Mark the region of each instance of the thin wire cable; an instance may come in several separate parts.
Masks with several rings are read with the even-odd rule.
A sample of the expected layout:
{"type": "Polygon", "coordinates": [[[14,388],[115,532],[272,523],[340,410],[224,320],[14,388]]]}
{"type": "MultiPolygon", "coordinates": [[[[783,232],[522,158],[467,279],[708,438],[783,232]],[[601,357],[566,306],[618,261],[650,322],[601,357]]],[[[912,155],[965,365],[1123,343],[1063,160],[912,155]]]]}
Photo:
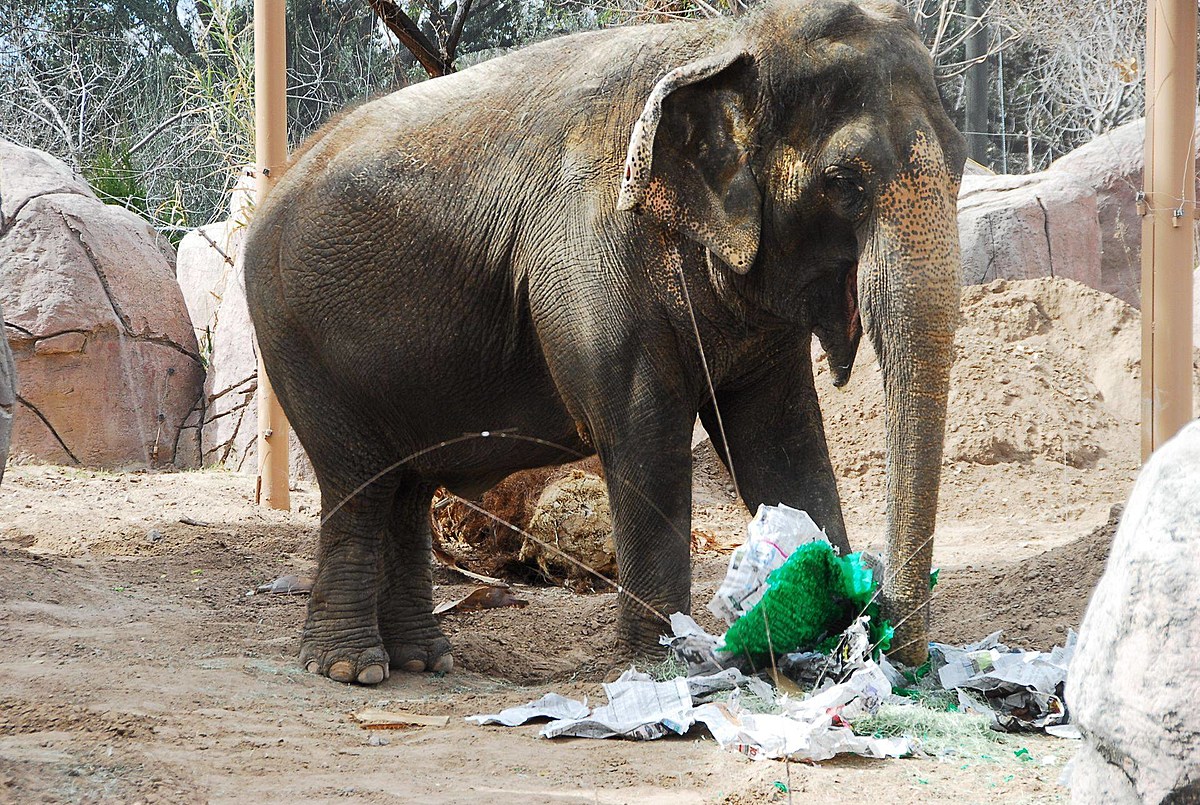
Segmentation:
{"type": "Polygon", "coordinates": [[[687,283],[681,262],[677,268],[677,274],[680,280],[683,298],[687,308],[696,340],[700,358],[712,402],[719,433],[724,449],[726,463],[737,498],[741,500],[741,493],[733,463],[731,446],[727,438],[715,391],[715,387],[712,378],[708,362],[706,357],[698,324],[691,301],[687,283]]]}
{"type": "MultiPolygon", "coordinates": [[[[333,515],[355,496],[376,481],[397,469],[404,464],[423,455],[445,447],[473,439],[482,438],[510,439],[524,441],[557,449],[577,459],[583,459],[591,456],[567,446],[539,438],[504,430],[486,430],[445,440],[413,453],[391,464],[365,481],[344,497],[320,521],[319,526],[323,526],[333,515]]],[[[614,478],[607,478],[610,482],[614,480],[630,490],[657,513],[678,537],[690,543],[691,535],[683,533],[654,501],[632,481],[623,475],[614,478]]]]}
{"type": "Polygon", "coordinates": [[[324,526],[332,516],[354,497],[372,484],[410,461],[440,449],[477,438],[504,438],[521,440],[557,449],[579,458],[587,458],[587,455],[573,449],[540,438],[502,431],[485,431],[471,433],[445,440],[412,453],[381,470],[362,483],[340,501],[321,519],[319,526],[324,526]]]}

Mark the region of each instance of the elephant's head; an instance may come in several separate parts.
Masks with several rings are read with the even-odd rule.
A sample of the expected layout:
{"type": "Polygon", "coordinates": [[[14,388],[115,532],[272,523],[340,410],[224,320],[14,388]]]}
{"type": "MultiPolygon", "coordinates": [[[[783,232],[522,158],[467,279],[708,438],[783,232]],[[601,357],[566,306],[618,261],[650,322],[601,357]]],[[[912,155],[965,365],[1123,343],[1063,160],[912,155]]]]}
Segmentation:
{"type": "Polygon", "coordinates": [[[875,348],[886,390],[888,579],[884,591],[885,612],[897,626],[893,653],[915,665],[925,658],[928,581],[939,484],[948,382],[959,303],[960,262],[956,222],[956,198],[965,156],[965,143],[944,112],[935,86],[931,60],[904,8],[890,3],[816,0],[769,5],[717,31],[713,54],[672,70],[655,86],[633,131],[618,206],[656,217],[707,248],[712,279],[721,293],[736,296],[742,305],[812,327],[829,354],[835,385],[847,380],[863,325],[875,348]]]}

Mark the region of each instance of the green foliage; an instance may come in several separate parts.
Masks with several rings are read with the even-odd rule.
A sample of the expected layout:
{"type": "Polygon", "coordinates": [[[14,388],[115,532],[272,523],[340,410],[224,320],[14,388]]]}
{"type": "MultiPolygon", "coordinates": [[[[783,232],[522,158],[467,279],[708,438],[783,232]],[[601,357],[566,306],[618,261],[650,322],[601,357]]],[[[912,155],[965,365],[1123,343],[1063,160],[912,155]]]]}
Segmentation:
{"type": "Polygon", "coordinates": [[[139,171],[135,170],[128,149],[115,153],[106,145],[101,145],[83,167],[82,173],[99,197],[107,203],[120,205],[143,215],[148,215],[147,191],[141,180],[139,171]]]}

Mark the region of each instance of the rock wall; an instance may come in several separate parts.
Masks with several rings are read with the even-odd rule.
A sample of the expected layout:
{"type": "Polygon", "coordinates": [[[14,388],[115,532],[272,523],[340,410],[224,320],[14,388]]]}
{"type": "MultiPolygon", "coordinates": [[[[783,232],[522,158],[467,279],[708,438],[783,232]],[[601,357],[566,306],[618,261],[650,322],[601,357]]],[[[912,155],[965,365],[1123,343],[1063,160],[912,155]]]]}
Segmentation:
{"type": "MultiPolygon", "coordinates": [[[[257,473],[257,412],[258,360],[253,326],[248,313],[240,255],[220,288],[220,302],[215,313],[211,339],[210,368],[204,384],[204,405],[189,418],[187,426],[199,429],[201,462],[205,466],[222,466],[235,471],[251,474],[257,473]]],[[[311,465],[295,434],[292,430],[289,435],[289,475],[294,480],[311,481],[315,478],[311,465]]]]}
{"type": "Polygon", "coordinates": [[[1044,172],[1022,176],[965,176],[960,193],[958,217],[964,282],[976,285],[998,279],[1026,279],[1057,276],[1076,280],[1095,288],[1101,285],[1101,237],[1095,190],[1083,180],[1044,172]]]}
{"type": "MultiPolygon", "coordinates": [[[[203,406],[188,419],[188,427],[198,430],[202,465],[219,466],[250,474],[257,473],[257,385],[258,367],[254,331],[246,305],[242,256],[246,228],[253,212],[253,175],[244,169],[232,193],[229,219],[190,232],[180,244],[177,275],[201,349],[210,367],[205,381],[203,406]]],[[[290,477],[308,482],[314,479],[311,465],[294,432],[290,433],[290,477]]]]}
{"type": "Polygon", "coordinates": [[[198,464],[198,444],[181,426],[200,396],[204,372],[198,348],[174,273],[174,249],[143,220],[128,210],[102,203],[65,164],[41,152],[0,140],[0,303],[6,313],[5,332],[21,382],[13,425],[11,454],[49,462],[117,469],[172,465],[189,468],[198,464]]]}

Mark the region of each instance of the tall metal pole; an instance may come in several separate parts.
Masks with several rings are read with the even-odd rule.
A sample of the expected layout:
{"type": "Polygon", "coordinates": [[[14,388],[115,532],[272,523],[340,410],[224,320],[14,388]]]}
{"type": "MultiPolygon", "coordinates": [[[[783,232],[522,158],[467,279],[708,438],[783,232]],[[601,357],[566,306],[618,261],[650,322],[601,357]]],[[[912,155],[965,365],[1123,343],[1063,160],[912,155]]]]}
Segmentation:
{"type": "MultiPolygon", "coordinates": [[[[283,172],[287,157],[285,29],[285,0],[255,0],[254,5],[256,169],[256,207],[260,209],[268,193],[283,172]]],[[[275,509],[290,510],[288,455],[288,422],[274,393],[259,352],[257,397],[258,417],[258,455],[259,469],[256,498],[259,502],[275,509]]]]}
{"type": "Polygon", "coordinates": [[[1146,117],[1142,275],[1142,451],[1143,461],[1192,418],[1192,308],[1193,234],[1195,214],[1195,144],[1193,136],[1197,98],[1197,6],[1195,0],[1150,0],[1147,21],[1146,117]]]}
{"type": "Polygon", "coordinates": [[[969,158],[983,165],[988,165],[988,95],[989,63],[987,59],[988,45],[988,30],[983,21],[983,0],[967,0],[966,13],[971,24],[978,23],[978,28],[968,38],[965,46],[967,60],[974,63],[967,70],[964,89],[966,133],[969,158]]]}

